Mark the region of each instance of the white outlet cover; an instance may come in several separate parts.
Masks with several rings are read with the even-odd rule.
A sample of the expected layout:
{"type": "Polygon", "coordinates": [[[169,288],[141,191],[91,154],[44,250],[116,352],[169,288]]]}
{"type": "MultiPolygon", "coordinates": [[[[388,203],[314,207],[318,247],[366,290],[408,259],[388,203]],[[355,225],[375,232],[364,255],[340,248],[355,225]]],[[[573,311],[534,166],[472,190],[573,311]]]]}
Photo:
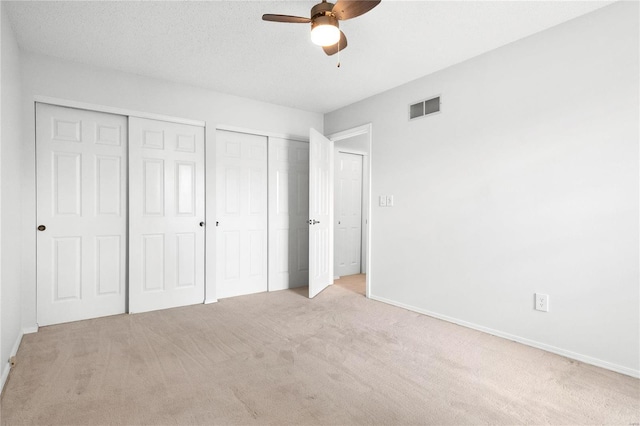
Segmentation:
{"type": "Polygon", "coordinates": [[[546,312],[550,311],[549,310],[549,295],[545,294],[537,293],[535,293],[535,309],[539,311],[546,312]]]}

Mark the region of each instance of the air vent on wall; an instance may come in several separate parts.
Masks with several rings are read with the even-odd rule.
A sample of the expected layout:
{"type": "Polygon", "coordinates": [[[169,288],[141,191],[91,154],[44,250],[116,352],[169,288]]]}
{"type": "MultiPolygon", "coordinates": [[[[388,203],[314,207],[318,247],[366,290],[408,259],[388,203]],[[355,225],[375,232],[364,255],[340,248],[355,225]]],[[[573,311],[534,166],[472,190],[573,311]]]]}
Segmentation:
{"type": "Polygon", "coordinates": [[[410,105],[409,110],[410,121],[411,120],[425,116],[440,112],[440,96],[433,98],[410,105]]]}

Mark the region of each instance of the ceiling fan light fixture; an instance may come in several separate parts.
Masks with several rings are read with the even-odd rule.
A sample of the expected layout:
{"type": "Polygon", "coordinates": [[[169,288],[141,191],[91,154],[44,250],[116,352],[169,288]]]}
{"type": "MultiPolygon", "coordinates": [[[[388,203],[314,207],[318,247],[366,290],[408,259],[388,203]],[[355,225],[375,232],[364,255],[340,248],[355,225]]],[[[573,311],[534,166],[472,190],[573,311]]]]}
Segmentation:
{"type": "Polygon", "coordinates": [[[314,19],[312,23],[311,36],[311,41],[315,44],[321,46],[331,46],[337,43],[340,39],[340,31],[338,27],[338,22],[336,18],[330,15],[323,16],[320,16],[314,19]]]}

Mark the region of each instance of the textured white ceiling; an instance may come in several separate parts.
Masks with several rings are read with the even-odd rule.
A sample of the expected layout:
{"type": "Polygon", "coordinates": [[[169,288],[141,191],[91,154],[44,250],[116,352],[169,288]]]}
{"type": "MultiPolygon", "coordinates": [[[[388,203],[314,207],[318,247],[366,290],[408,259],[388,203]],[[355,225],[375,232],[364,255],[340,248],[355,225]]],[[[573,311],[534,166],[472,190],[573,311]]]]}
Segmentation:
{"type": "Polygon", "coordinates": [[[589,12],[610,3],[597,1],[501,1],[495,2],[383,0],[380,5],[367,14],[340,24],[350,43],[340,56],[341,68],[336,67],[337,55],[329,57],[309,41],[309,24],[284,24],[261,21],[262,14],[271,13],[307,16],[315,1],[215,1],[137,2],[115,1],[38,2],[34,1],[6,2],[7,11],[21,49],[93,65],[195,85],[227,93],[311,111],[328,112],[457,63],[589,12]]]}

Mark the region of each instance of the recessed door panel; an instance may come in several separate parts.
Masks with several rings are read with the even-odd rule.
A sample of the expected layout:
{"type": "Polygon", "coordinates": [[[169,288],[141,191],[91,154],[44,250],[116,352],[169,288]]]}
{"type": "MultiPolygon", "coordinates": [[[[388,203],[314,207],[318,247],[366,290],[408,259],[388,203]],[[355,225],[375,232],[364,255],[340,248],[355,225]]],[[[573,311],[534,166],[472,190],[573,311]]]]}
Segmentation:
{"type": "Polygon", "coordinates": [[[62,301],[72,299],[80,299],[82,291],[82,237],[63,237],[53,239],[54,249],[54,274],[53,278],[54,286],[54,301],[62,301]]]}
{"type": "Polygon", "coordinates": [[[126,131],[127,117],[37,103],[36,107],[37,223],[45,228],[37,232],[37,322],[41,326],[116,314],[125,312],[125,294],[126,216],[126,171],[123,166],[126,162],[127,135],[126,131]]]}
{"type": "Polygon", "coordinates": [[[222,298],[258,292],[267,291],[267,174],[266,137],[226,131],[216,131],[216,219],[217,223],[216,274],[217,296],[222,298]]]}
{"type": "Polygon", "coordinates": [[[143,179],[143,197],[138,200],[144,204],[143,213],[146,216],[164,216],[164,186],[165,182],[164,175],[164,160],[160,159],[142,159],[143,179]]]}
{"type": "Polygon", "coordinates": [[[121,204],[123,199],[121,178],[122,174],[121,163],[123,158],[111,156],[102,156],[98,155],[96,158],[96,189],[95,193],[96,199],[96,211],[98,215],[120,215],[121,211],[121,204]]]}
{"type": "Polygon", "coordinates": [[[143,273],[142,277],[143,285],[143,291],[147,292],[152,291],[160,291],[164,290],[164,282],[165,276],[164,272],[165,264],[165,257],[164,234],[151,234],[149,235],[142,235],[142,260],[143,273]]]}
{"type": "Polygon", "coordinates": [[[276,186],[274,195],[276,200],[276,214],[281,215],[287,215],[289,211],[289,192],[290,188],[289,173],[286,171],[278,170],[274,172],[275,174],[276,186]]]}
{"type": "Polygon", "coordinates": [[[97,272],[96,270],[97,281],[96,290],[98,295],[104,295],[117,294],[122,291],[122,283],[121,278],[123,274],[121,261],[122,257],[121,248],[121,241],[122,239],[120,235],[113,235],[109,236],[100,236],[96,237],[96,249],[95,251],[97,272]]]}
{"type": "Polygon", "coordinates": [[[195,183],[196,165],[192,162],[176,162],[176,187],[177,209],[177,214],[181,216],[195,216],[195,202],[196,190],[195,183]]]}
{"type": "MultiPolygon", "coordinates": [[[[65,119],[55,117],[51,117],[51,140],[63,142],[67,141],[72,142],[82,142],[82,134],[81,130],[82,124],[81,120],[73,118],[65,119]]],[[[70,115],[66,113],[58,113],[61,115],[70,115]]]]}
{"type": "Polygon", "coordinates": [[[235,280],[240,278],[241,250],[241,245],[240,241],[241,235],[241,231],[224,231],[222,237],[223,245],[223,249],[221,253],[226,260],[223,266],[225,271],[224,276],[224,280],[235,280]]]}
{"type": "Polygon", "coordinates": [[[304,274],[304,276],[308,278],[309,266],[309,229],[298,229],[296,233],[297,238],[296,241],[296,245],[298,249],[297,266],[297,271],[298,271],[304,274]]]}
{"type": "Polygon", "coordinates": [[[176,286],[182,288],[195,286],[196,278],[196,269],[197,265],[196,258],[196,237],[195,233],[181,233],[176,235],[177,257],[177,281],[176,286]]]}
{"type": "Polygon", "coordinates": [[[129,166],[131,207],[129,213],[129,290],[130,312],[135,313],[200,303],[204,302],[204,238],[205,234],[204,221],[204,129],[200,127],[132,117],[129,121],[130,147],[129,154],[129,166]]]}
{"type": "Polygon", "coordinates": [[[194,135],[177,135],[176,151],[188,152],[193,153],[196,149],[196,140],[194,135]]]}
{"type": "Polygon", "coordinates": [[[152,130],[148,129],[142,131],[142,148],[164,150],[164,139],[165,135],[163,130],[152,130]]]}
{"type": "Polygon", "coordinates": [[[121,146],[121,134],[123,133],[123,129],[119,126],[115,126],[101,125],[100,124],[96,126],[96,144],[101,144],[117,146],[121,146]]]}
{"type": "Polygon", "coordinates": [[[265,251],[267,245],[264,230],[251,230],[249,233],[249,275],[252,277],[262,277],[266,276],[264,269],[264,260],[267,256],[266,249],[265,251]]]}
{"type": "Polygon", "coordinates": [[[54,211],[57,216],[81,216],[82,197],[81,193],[82,187],[82,165],[81,161],[82,157],[82,153],[53,152],[53,163],[54,211]]]}
{"type": "Polygon", "coordinates": [[[276,240],[275,242],[276,246],[275,253],[276,259],[274,263],[276,267],[276,272],[281,274],[289,272],[289,253],[290,249],[289,238],[289,229],[278,229],[275,236],[276,240]]]}
{"type": "MultiPolygon", "coordinates": [[[[267,197],[266,190],[266,165],[260,168],[255,168],[249,169],[249,177],[248,181],[249,185],[248,191],[249,203],[249,212],[251,215],[260,216],[266,214],[266,201],[267,197]]],[[[266,159],[257,161],[266,161],[266,159]]]]}
{"type": "Polygon", "coordinates": [[[225,215],[240,215],[241,181],[241,172],[240,167],[232,165],[224,165],[220,165],[224,170],[222,189],[224,196],[219,198],[224,200],[224,211],[225,215]]]}

